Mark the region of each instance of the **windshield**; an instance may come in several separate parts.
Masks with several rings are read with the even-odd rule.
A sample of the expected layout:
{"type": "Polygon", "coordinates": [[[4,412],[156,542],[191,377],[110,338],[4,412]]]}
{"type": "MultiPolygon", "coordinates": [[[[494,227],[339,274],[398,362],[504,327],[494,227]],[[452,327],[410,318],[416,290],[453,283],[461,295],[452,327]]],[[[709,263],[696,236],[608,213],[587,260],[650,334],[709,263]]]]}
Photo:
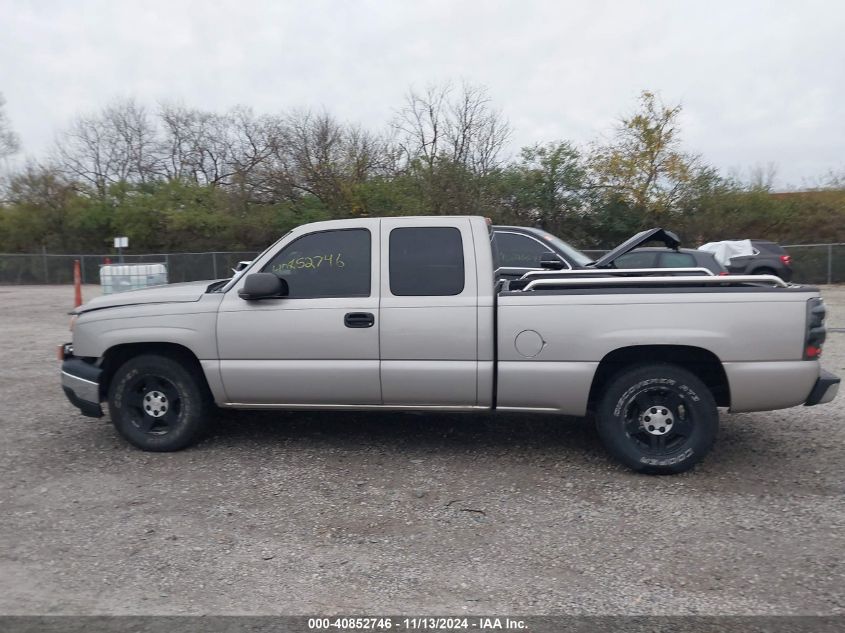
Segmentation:
{"type": "Polygon", "coordinates": [[[542,238],[554,245],[554,248],[561,253],[570,261],[580,266],[585,266],[590,264],[594,261],[589,257],[563,240],[552,234],[545,231],[538,231],[542,238]]]}
{"type": "Polygon", "coordinates": [[[234,273],[233,277],[227,280],[224,286],[220,287],[215,285],[214,289],[209,291],[218,292],[227,292],[247,270],[250,270],[255,262],[262,258],[265,254],[287,237],[291,232],[290,230],[280,238],[271,244],[263,251],[259,254],[242,270],[234,273]]]}

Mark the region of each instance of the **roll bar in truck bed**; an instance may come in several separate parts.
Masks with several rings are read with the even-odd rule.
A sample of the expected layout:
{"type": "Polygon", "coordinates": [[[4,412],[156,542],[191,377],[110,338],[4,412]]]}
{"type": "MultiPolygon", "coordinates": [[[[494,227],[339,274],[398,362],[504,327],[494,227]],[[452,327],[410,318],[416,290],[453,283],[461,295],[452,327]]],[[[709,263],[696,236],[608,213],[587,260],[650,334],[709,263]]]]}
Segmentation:
{"type": "Polygon", "coordinates": [[[585,269],[562,271],[535,271],[527,273],[518,280],[504,282],[503,290],[528,292],[546,289],[562,289],[588,286],[593,287],[670,287],[711,286],[766,285],[776,287],[787,287],[791,286],[775,275],[715,275],[708,269],[701,267],[692,268],[638,269],[585,269]]]}

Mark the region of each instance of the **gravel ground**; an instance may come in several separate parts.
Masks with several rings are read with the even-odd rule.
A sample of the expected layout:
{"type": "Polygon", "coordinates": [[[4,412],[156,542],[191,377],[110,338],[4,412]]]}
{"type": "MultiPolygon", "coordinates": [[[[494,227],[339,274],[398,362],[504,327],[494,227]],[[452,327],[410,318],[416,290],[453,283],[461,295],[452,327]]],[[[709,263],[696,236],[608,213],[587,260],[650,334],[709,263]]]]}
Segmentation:
{"type": "MultiPolygon", "coordinates": [[[[592,428],[584,421],[523,415],[295,414],[224,414],[212,436],[196,448],[173,454],[143,454],[119,440],[106,421],[82,418],[60,392],[54,346],[66,339],[72,289],[65,287],[1,287],[0,292],[0,356],[0,418],[2,469],[0,480],[0,614],[360,613],[517,614],[845,614],[845,415],[842,398],[829,405],[758,414],[723,414],[720,438],[711,456],[690,474],[659,478],[636,475],[609,461],[592,428]]],[[[826,367],[845,374],[845,333],[832,333],[825,351],[826,367]]],[[[830,326],[845,327],[845,288],[823,290],[831,311],[830,326]]]]}

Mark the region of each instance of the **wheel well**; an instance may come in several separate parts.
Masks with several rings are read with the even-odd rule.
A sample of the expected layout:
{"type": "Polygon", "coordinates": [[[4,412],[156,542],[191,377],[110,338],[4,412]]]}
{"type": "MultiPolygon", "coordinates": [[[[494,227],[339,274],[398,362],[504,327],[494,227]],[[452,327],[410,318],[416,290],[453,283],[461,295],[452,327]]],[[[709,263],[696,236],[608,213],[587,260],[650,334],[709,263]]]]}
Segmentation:
{"type": "Polygon", "coordinates": [[[594,410],[606,384],[617,374],[630,366],[652,361],[669,363],[685,368],[702,380],[711,392],[718,406],[730,406],[730,395],[729,384],[722,363],[716,355],[706,349],[690,346],[662,345],[645,345],[620,348],[609,353],[600,362],[593,380],[588,403],[588,410],[594,410]]]}
{"type": "Polygon", "coordinates": [[[759,274],[777,274],[775,270],[770,266],[763,265],[765,266],[758,266],[754,268],[750,273],[756,275],[759,274]]]}
{"type": "Polygon", "coordinates": [[[100,397],[106,400],[111,381],[118,368],[131,358],[144,354],[156,354],[168,357],[196,370],[201,379],[205,389],[210,392],[205,376],[198,359],[189,348],[175,343],[133,343],[118,345],[110,348],[104,353],[101,365],[103,372],[100,377],[100,397]]]}

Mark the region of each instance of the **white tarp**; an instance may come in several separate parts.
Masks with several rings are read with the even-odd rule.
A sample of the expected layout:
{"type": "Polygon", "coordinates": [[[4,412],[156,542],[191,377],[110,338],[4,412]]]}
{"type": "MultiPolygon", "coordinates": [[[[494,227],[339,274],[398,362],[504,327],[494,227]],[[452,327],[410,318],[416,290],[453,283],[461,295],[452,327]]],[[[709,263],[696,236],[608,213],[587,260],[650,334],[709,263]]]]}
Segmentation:
{"type": "Polygon", "coordinates": [[[731,259],[735,257],[750,256],[755,254],[755,250],[749,239],[744,240],[727,240],[707,243],[698,247],[698,250],[700,250],[712,253],[719,264],[726,267],[729,265],[731,259]]]}

